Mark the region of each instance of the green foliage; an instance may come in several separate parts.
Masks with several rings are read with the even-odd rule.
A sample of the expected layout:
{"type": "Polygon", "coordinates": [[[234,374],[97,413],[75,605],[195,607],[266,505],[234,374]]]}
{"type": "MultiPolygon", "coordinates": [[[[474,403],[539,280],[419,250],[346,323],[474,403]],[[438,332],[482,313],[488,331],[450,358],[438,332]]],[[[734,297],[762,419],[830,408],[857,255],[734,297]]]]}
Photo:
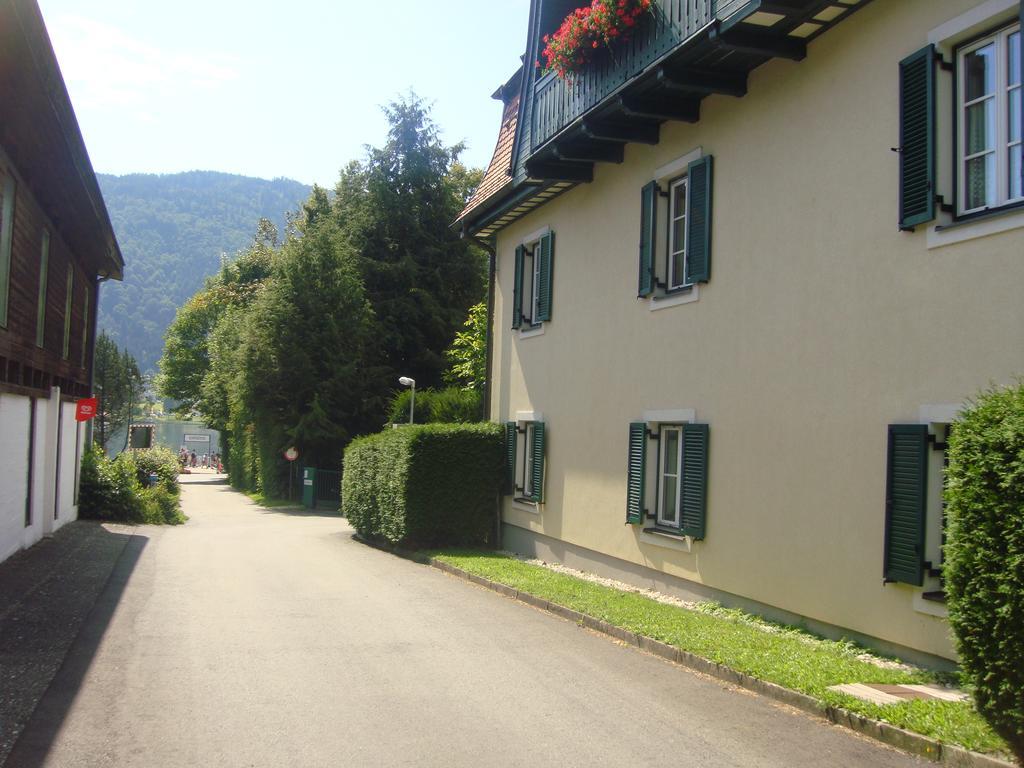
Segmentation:
{"type": "MultiPolygon", "coordinates": [[[[386,109],[391,126],[385,147],[370,150],[366,162],[352,162],[342,173],[333,197],[318,186],[287,224],[283,241],[270,221],[262,220],[248,250],[229,262],[181,310],[169,330],[158,385],[163,395],[179,400],[183,410],[198,412],[210,427],[220,430],[229,479],[235,487],[272,496],[284,495],[288,469],[281,452],[295,445],[305,465],[327,467],[339,464],[343,448],[353,437],[378,429],[385,419],[390,391],[399,375],[412,375],[426,388],[441,383],[445,354],[470,307],[481,300],[484,287],[484,260],[481,251],[449,228],[481,176],[456,162],[462,145],[444,146],[423,102],[411,95],[386,109]]],[[[479,411],[479,397],[445,392],[437,395],[434,419],[476,421],[479,411]]]]}
{"type": "Polygon", "coordinates": [[[369,302],[375,314],[380,379],[385,392],[400,375],[411,376],[423,389],[440,385],[446,365],[444,354],[464,322],[470,307],[482,300],[485,284],[485,261],[482,252],[467,239],[462,239],[450,226],[464,206],[472,185],[479,182],[480,173],[466,170],[457,160],[463,145],[445,146],[424,102],[412,93],[390,104],[385,110],[390,126],[385,146],[371,149],[365,163],[352,163],[344,170],[335,191],[332,215],[354,252],[369,302]]]}
{"type": "MultiPolygon", "coordinates": [[[[143,382],[135,358],[126,351],[122,352],[105,332],[101,332],[95,343],[94,372],[94,390],[98,403],[94,435],[101,448],[106,449],[113,434],[127,427],[134,405],[142,400],[143,382]]],[[[108,446],[116,449],[124,446],[108,446]]]]}
{"type": "Polygon", "coordinates": [[[487,374],[486,367],[487,313],[486,303],[481,302],[471,307],[462,331],[457,333],[451,347],[444,353],[450,367],[445,374],[445,381],[452,384],[460,384],[467,388],[482,393],[487,374]]]}
{"type": "Polygon", "coordinates": [[[949,441],[949,463],[947,492],[948,536],[945,552],[945,573],[949,612],[965,674],[972,684],[978,710],[1007,742],[1020,762],[1024,763],[1024,381],[1013,388],[985,392],[953,425],[949,441]]]}
{"type": "MultiPolygon", "coordinates": [[[[426,389],[421,391],[417,390],[415,397],[414,420],[415,424],[440,423],[473,423],[480,420],[481,396],[479,392],[455,387],[448,387],[440,390],[426,389]]],[[[388,418],[391,423],[407,424],[409,419],[410,402],[412,397],[411,389],[402,389],[394,394],[389,407],[388,418]]]]}
{"type": "Polygon", "coordinates": [[[100,449],[88,449],[83,456],[80,477],[79,516],[83,518],[138,524],[179,524],[186,520],[180,509],[176,463],[172,482],[166,482],[166,458],[162,449],[154,451],[123,452],[114,459],[108,459],[100,449]],[[147,488],[149,468],[153,468],[162,479],[156,486],[147,488]]]}
{"type": "Polygon", "coordinates": [[[165,175],[137,174],[118,176],[97,174],[111,220],[128,266],[124,281],[103,284],[99,323],[119,345],[132,351],[144,372],[152,370],[161,352],[163,334],[175,316],[176,309],[203,286],[204,280],[218,271],[225,253],[231,254],[248,246],[254,223],[265,217],[280,231],[285,227],[285,212],[293,209],[310,193],[307,186],[288,179],[265,180],[215,172],[191,172],[165,175]]]}
{"type": "Polygon", "coordinates": [[[150,476],[156,474],[158,478],[158,485],[168,493],[176,497],[181,492],[178,480],[179,466],[177,455],[167,447],[158,447],[130,452],[134,461],[139,482],[144,486],[148,486],[150,476]]]}
{"type": "Polygon", "coordinates": [[[484,543],[493,531],[497,497],[503,470],[502,435],[498,425],[483,423],[460,425],[437,424],[396,428],[354,440],[345,451],[345,469],[342,481],[342,511],[362,536],[383,538],[393,543],[428,545],[484,543]]]}

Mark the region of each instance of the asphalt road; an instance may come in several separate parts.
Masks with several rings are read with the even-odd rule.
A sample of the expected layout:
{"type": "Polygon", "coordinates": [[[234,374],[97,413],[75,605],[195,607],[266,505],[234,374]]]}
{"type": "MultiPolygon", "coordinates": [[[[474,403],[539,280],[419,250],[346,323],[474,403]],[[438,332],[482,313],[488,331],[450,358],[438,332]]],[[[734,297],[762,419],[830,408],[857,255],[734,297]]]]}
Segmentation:
{"type": "Polygon", "coordinates": [[[674,766],[921,766],[926,763],[749,693],[733,689],[476,586],[357,543],[345,521],[336,517],[267,511],[206,476],[185,477],[184,502],[189,524],[175,528],[143,528],[128,546],[70,653],[8,759],[7,766],[444,766],[674,766]]]}

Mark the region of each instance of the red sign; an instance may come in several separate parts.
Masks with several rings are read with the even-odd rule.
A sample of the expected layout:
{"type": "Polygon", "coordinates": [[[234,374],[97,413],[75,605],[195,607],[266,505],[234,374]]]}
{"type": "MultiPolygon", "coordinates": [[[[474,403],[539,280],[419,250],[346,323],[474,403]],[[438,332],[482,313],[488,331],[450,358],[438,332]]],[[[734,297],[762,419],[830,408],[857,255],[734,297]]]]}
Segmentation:
{"type": "Polygon", "coordinates": [[[290,447],[283,453],[285,459],[291,462],[297,459],[299,454],[295,447],[290,447]]]}
{"type": "Polygon", "coordinates": [[[81,422],[88,421],[96,416],[98,404],[97,398],[87,398],[76,401],[75,421],[81,422]]]}

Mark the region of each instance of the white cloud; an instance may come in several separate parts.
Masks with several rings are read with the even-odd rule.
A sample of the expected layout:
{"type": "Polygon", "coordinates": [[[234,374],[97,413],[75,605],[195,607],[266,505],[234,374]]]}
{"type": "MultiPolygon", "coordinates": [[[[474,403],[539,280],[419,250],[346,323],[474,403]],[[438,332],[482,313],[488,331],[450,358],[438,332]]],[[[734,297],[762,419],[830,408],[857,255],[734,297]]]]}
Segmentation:
{"type": "Polygon", "coordinates": [[[116,27],[79,16],[65,14],[48,21],[48,28],[65,80],[77,109],[93,109],[111,107],[137,109],[140,120],[148,110],[145,105],[153,105],[165,99],[176,97],[181,92],[216,90],[239,77],[239,69],[236,59],[218,52],[161,49],[132,37],[116,27]]]}

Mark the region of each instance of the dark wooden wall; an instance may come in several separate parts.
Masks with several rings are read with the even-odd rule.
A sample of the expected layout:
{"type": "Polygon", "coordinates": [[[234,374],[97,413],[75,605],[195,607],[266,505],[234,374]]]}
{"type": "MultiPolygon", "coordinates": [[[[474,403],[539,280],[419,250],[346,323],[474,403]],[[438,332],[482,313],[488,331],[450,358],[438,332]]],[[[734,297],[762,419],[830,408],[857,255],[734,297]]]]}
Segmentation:
{"type": "Polygon", "coordinates": [[[15,178],[15,198],[7,328],[0,328],[0,389],[37,395],[59,385],[63,394],[72,397],[88,396],[89,389],[96,297],[95,275],[89,274],[62,233],[43,209],[23,176],[10,163],[0,147],[0,181],[7,174],[15,178]],[[44,228],[50,231],[44,345],[42,349],[36,346],[38,299],[43,232],[44,228]],[[69,355],[65,360],[63,354],[67,277],[69,267],[73,272],[69,355]],[[83,350],[83,329],[87,347],[83,350]],[[88,318],[85,313],[88,292],[88,318]]]}

